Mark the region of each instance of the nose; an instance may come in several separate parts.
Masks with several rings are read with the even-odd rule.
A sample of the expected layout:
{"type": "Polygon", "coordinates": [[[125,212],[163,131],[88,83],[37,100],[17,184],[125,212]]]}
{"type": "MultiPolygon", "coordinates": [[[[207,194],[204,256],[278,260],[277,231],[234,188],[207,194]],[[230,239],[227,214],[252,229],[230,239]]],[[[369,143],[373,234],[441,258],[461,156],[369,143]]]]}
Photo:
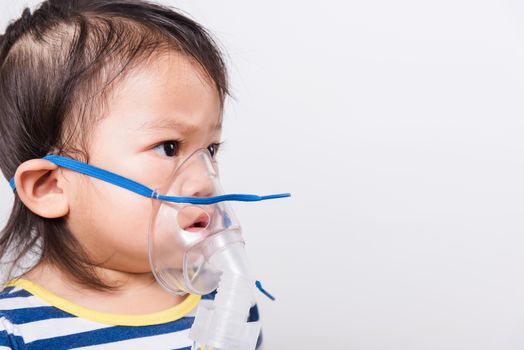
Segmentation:
{"type": "Polygon", "coordinates": [[[209,178],[202,176],[198,177],[193,177],[188,181],[184,183],[182,188],[183,196],[196,197],[213,197],[213,188],[212,183],[209,178]]]}
{"type": "Polygon", "coordinates": [[[210,175],[206,166],[197,162],[192,162],[184,167],[180,180],[182,181],[181,186],[181,196],[198,197],[209,197],[214,196],[214,190],[213,177],[210,175]]]}

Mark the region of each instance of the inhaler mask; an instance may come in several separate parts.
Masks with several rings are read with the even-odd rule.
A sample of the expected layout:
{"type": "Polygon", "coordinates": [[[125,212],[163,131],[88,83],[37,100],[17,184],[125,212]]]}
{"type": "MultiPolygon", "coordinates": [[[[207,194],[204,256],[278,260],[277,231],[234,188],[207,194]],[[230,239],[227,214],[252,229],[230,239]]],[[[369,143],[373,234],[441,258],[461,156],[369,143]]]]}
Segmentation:
{"type": "MultiPolygon", "coordinates": [[[[175,294],[192,293],[202,295],[210,293],[218,287],[222,273],[221,269],[210,264],[210,258],[218,251],[226,248],[233,243],[244,244],[240,227],[228,202],[225,201],[211,204],[198,204],[176,203],[154,199],[148,236],[149,242],[149,254],[152,270],[159,283],[166,289],[175,294]]],[[[165,197],[178,197],[191,196],[208,198],[220,196],[224,194],[219,181],[217,163],[206,149],[199,149],[178,166],[165,186],[155,191],[165,197]]]]}
{"type": "Polygon", "coordinates": [[[200,305],[189,335],[194,340],[193,349],[206,349],[209,345],[216,349],[255,349],[256,343],[260,330],[260,324],[247,322],[249,310],[254,304],[255,282],[248,264],[240,227],[229,204],[225,201],[206,204],[206,198],[219,198],[224,195],[219,180],[216,160],[211,158],[207,150],[199,149],[178,166],[165,187],[157,190],[158,198],[182,198],[187,195],[196,196],[202,199],[203,203],[176,203],[153,199],[153,207],[149,232],[149,254],[152,270],[158,282],[165,288],[175,294],[195,293],[202,295],[217,290],[213,306],[200,305]]]}

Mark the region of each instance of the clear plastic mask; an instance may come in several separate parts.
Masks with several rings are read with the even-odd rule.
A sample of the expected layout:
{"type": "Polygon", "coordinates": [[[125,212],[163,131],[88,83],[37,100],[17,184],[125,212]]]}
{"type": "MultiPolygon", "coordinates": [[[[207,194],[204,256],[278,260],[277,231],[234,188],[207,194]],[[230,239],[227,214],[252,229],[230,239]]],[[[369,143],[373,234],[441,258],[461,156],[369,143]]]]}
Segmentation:
{"type": "MultiPolygon", "coordinates": [[[[203,295],[215,290],[220,280],[221,272],[215,269],[209,262],[210,255],[234,242],[243,242],[240,226],[228,202],[222,202],[206,205],[201,205],[178,203],[152,199],[152,211],[148,235],[149,239],[149,254],[152,271],[160,284],[171,292],[178,294],[193,293],[203,295]]],[[[224,194],[219,181],[217,164],[206,149],[199,149],[178,166],[165,186],[156,190],[161,196],[173,196],[214,197],[224,194]]]]}

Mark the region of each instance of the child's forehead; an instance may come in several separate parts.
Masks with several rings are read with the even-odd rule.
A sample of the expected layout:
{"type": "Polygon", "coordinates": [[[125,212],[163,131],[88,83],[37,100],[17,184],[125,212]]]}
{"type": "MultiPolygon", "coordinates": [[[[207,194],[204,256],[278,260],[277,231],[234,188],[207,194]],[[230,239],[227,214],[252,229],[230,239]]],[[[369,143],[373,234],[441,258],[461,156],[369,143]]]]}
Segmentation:
{"type": "Polygon", "coordinates": [[[213,131],[221,129],[222,105],[219,94],[213,82],[203,71],[198,64],[181,55],[169,55],[144,62],[140,67],[135,68],[118,84],[107,103],[107,115],[123,128],[146,132],[160,131],[164,129],[174,129],[185,133],[202,129],[213,131]]]}

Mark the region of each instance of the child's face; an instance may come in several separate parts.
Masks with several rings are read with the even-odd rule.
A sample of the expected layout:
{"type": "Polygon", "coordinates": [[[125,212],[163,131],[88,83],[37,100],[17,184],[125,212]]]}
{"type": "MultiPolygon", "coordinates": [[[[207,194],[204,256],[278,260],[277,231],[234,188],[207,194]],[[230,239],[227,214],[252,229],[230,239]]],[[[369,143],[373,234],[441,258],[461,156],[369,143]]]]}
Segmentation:
{"type": "MultiPolygon", "coordinates": [[[[221,106],[219,94],[210,79],[205,76],[197,65],[181,55],[172,54],[155,60],[139,69],[130,72],[124,81],[117,86],[107,106],[108,113],[95,127],[90,139],[89,154],[91,164],[127,177],[154,189],[164,185],[176,166],[196,149],[220,142],[221,130],[221,106]]],[[[70,211],[66,218],[69,227],[75,236],[85,247],[91,258],[106,268],[129,272],[146,272],[150,270],[147,258],[147,233],[152,200],[105,182],[63,169],[64,176],[67,180],[68,192],[75,194],[70,200],[70,211]]],[[[199,195],[199,179],[195,178],[192,186],[186,186],[187,196],[199,195]]]]}

